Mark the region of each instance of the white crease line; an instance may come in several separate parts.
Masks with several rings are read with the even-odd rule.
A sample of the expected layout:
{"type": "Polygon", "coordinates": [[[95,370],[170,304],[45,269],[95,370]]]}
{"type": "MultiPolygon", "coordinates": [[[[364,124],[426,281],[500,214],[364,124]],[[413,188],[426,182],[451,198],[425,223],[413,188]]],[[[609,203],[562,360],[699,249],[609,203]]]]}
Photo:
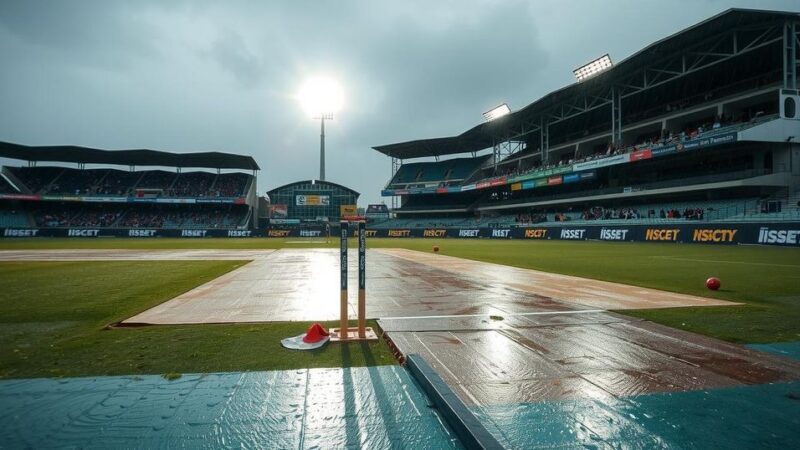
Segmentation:
{"type": "MultiPolygon", "coordinates": [[[[443,315],[421,316],[384,317],[380,318],[380,320],[386,320],[390,319],[395,320],[424,319],[438,319],[453,318],[476,317],[488,317],[493,314],[470,314],[468,315],[443,315]]],[[[506,316],[521,316],[544,315],[573,314],[607,312],[607,310],[601,309],[594,309],[590,310],[579,310],[557,311],[534,312],[506,314],[506,316]]]]}

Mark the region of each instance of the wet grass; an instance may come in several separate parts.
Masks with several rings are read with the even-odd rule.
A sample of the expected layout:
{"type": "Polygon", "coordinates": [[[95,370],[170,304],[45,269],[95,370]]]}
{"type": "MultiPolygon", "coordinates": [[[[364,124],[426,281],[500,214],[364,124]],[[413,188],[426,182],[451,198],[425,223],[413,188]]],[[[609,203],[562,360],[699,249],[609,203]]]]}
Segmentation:
{"type": "Polygon", "coordinates": [[[167,326],[114,329],[107,329],[106,325],[119,321],[176,296],[242,265],[243,261],[183,261],[105,262],[7,262],[0,265],[0,378],[138,374],[162,374],[172,378],[184,373],[378,365],[395,363],[385,343],[332,345],[308,352],[289,351],[280,346],[280,339],[305,332],[308,323],[167,326]]]}
{"type": "MultiPolygon", "coordinates": [[[[547,241],[426,239],[369,239],[368,246],[374,248],[398,247],[431,252],[434,245],[439,246],[441,254],[577,276],[740,302],[743,306],[663,309],[623,312],[629,315],[735,342],[750,343],[763,343],[800,340],[800,248],[677,244],[547,241]],[[704,282],[710,275],[722,279],[722,288],[717,292],[706,290],[704,282]]],[[[337,247],[339,242],[333,238],[329,244],[321,243],[321,239],[246,239],[215,238],[199,239],[0,239],[0,249],[112,248],[153,249],[255,249],[337,247]]]]}

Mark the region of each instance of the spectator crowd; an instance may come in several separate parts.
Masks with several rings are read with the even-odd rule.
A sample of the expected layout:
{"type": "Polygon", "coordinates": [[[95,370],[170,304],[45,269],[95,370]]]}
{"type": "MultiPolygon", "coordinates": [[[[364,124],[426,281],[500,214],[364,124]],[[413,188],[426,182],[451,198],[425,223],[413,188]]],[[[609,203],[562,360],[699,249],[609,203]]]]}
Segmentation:
{"type": "Polygon", "coordinates": [[[32,212],[36,227],[80,227],[103,228],[111,227],[130,228],[195,228],[222,229],[242,226],[248,209],[244,206],[239,205],[201,206],[173,206],[140,205],[129,207],[113,206],[107,205],[101,209],[95,205],[63,205],[55,204],[48,207],[37,209],[32,212]]]}
{"type": "Polygon", "coordinates": [[[207,172],[189,172],[179,173],[157,170],[130,172],[111,169],[76,169],[57,167],[16,167],[11,170],[33,193],[56,195],[95,196],[138,196],[145,192],[149,195],[164,197],[240,197],[244,195],[251,176],[245,173],[234,173],[218,174],[207,172]]]}

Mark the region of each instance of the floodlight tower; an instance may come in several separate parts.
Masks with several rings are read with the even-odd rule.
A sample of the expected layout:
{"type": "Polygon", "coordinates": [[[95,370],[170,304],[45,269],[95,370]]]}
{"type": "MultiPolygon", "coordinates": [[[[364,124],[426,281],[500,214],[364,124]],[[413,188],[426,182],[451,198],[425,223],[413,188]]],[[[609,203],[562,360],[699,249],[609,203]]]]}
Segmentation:
{"type": "Polygon", "coordinates": [[[319,180],[325,181],[325,120],[333,120],[333,114],[320,114],[319,116],[313,118],[319,118],[321,126],[320,137],[320,171],[319,180]]]}
{"type": "MultiPolygon", "coordinates": [[[[611,68],[614,65],[608,53],[572,71],[578,82],[582,82],[611,68]]],[[[617,88],[612,85],[611,93],[612,131],[611,138],[611,142],[615,144],[621,142],[621,126],[622,122],[621,103],[621,99],[617,88]]]]}
{"type": "Polygon", "coordinates": [[[299,98],[304,110],[314,119],[320,119],[320,173],[319,180],[325,181],[325,120],[333,120],[333,114],[341,109],[342,101],[342,91],[338,84],[330,78],[318,77],[306,81],[300,91],[299,98]]]}
{"type": "MultiPolygon", "coordinates": [[[[506,102],[483,113],[483,117],[487,122],[491,122],[512,113],[506,102]]],[[[493,147],[493,154],[494,170],[496,171],[501,158],[501,147],[505,145],[507,148],[510,143],[506,140],[501,143],[496,143],[493,147]]]]}

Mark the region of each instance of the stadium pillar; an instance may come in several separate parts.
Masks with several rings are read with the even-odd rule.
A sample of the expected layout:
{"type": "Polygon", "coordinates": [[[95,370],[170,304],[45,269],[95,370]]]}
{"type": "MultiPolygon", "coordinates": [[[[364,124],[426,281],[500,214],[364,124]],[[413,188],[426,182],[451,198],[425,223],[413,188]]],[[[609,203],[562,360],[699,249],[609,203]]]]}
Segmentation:
{"type": "Polygon", "coordinates": [[[797,54],[797,44],[798,34],[797,23],[793,21],[791,22],[786,22],[784,26],[783,41],[784,45],[783,60],[784,76],[783,89],[797,89],[797,67],[798,63],[797,54]]]}
{"type": "Polygon", "coordinates": [[[493,156],[493,174],[496,174],[497,167],[500,160],[500,144],[497,144],[497,142],[493,142],[493,148],[492,146],[493,156]]]}
{"type": "Polygon", "coordinates": [[[621,98],[618,89],[612,86],[612,130],[612,143],[616,145],[621,144],[621,98]]]}
{"type": "Polygon", "coordinates": [[[541,160],[545,163],[549,162],[549,123],[545,122],[543,118],[540,118],[540,142],[541,160]]]}
{"type": "MultiPolygon", "coordinates": [[[[397,158],[393,156],[391,160],[392,165],[390,181],[392,180],[402,164],[402,159],[397,158]]],[[[392,209],[395,209],[399,207],[399,198],[396,196],[392,196],[391,201],[392,209]]]]}

